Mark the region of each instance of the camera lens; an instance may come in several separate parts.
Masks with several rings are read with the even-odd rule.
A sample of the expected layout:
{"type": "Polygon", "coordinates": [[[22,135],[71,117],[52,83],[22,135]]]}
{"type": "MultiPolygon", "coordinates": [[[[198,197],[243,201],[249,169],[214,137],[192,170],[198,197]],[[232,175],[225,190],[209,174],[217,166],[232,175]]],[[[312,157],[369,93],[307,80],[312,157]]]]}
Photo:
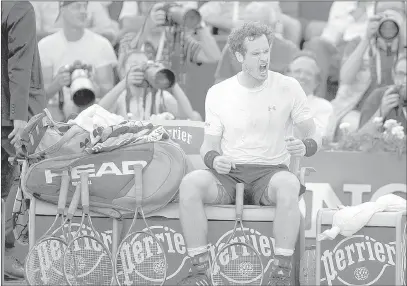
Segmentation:
{"type": "Polygon", "coordinates": [[[184,17],[185,25],[187,27],[192,29],[196,27],[200,24],[201,20],[201,16],[199,12],[197,10],[193,9],[187,11],[184,17]]]}
{"type": "Polygon", "coordinates": [[[169,88],[173,85],[175,81],[175,77],[173,73],[170,70],[166,69],[162,69],[156,74],[155,81],[156,85],[161,89],[165,89],[169,88]]]}
{"type": "Polygon", "coordinates": [[[388,19],[386,20],[384,20],[380,25],[378,31],[380,36],[385,39],[387,40],[391,40],[395,38],[398,34],[399,32],[399,28],[397,24],[394,20],[388,19]]]}
{"type": "Polygon", "coordinates": [[[73,102],[79,107],[88,105],[89,104],[95,100],[95,96],[93,92],[91,90],[87,89],[82,89],[75,92],[72,97],[73,102]]]}

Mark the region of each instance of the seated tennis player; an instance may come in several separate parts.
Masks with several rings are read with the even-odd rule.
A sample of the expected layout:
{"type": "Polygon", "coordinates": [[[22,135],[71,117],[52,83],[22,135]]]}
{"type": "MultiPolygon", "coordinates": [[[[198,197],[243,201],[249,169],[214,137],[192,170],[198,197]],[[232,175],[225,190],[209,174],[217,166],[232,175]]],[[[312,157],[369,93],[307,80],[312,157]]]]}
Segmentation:
{"type": "Polygon", "coordinates": [[[210,258],[207,236],[208,232],[207,219],[204,210],[204,204],[234,204],[236,183],[241,182],[245,183],[245,196],[246,204],[263,205],[276,205],[276,214],[274,222],[275,254],[270,276],[262,280],[269,285],[290,285],[291,261],[300,225],[300,211],[298,203],[300,190],[304,190],[298,179],[288,168],[290,156],[313,156],[317,151],[320,139],[317,135],[315,124],[307,104],[307,98],[299,83],[294,79],[276,72],[269,71],[269,59],[273,41],[273,32],[270,27],[256,22],[245,24],[233,30],[228,39],[228,43],[232,53],[242,65],[242,71],[230,78],[211,87],[208,91],[206,99],[206,117],[204,142],[201,148],[201,155],[208,169],[193,171],[185,176],[180,186],[180,220],[193,268],[189,276],[179,282],[179,285],[210,285],[210,258]],[[298,131],[300,138],[294,138],[293,132],[294,125],[298,131]]]}

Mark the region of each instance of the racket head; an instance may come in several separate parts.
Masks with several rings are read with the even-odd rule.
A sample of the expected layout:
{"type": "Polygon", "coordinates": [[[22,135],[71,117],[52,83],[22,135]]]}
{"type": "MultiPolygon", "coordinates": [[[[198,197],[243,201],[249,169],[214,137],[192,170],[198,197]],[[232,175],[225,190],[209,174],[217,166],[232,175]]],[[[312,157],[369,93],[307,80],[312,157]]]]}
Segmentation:
{"type": "Polygon", "coordinates": [[[138,231],[127,234],[118,247],[114,263],[115,275],[118,285],[163,285],[167,277],[167,264],[165,251],[161,243],[154,235],[149,232],[143,231],[138,231]]]}
{"type": "Polygon", "coordinates": [[[69,285],[112,285],[113,279],[113,267],[114,269],[113,260],[110,251],[101,240],[93,236],[87,235],[83,235],[73,239],[67,246],[66,250],[63,257],[63,272],[66,280],[69,285]]]}
{"type": "Polygon", "coordinates": [[[68,244],[63,239],[56,237],[46,237],[48,238],[41,239],[33,246],[26,257],[25,266],[25,278],[29,285],[66,285],[66,283],[63,271],[63,262],[64,252],[68,244]]]}
{"type": "Polygon", "coordinates": [[[235,242],[226,245],[219,250],[213,261],[211,268],[211,275],[212,285],[262,285],[264,273],[264,266],[260,255],[254,247],[249,244],[241,242],[235,242]]]}

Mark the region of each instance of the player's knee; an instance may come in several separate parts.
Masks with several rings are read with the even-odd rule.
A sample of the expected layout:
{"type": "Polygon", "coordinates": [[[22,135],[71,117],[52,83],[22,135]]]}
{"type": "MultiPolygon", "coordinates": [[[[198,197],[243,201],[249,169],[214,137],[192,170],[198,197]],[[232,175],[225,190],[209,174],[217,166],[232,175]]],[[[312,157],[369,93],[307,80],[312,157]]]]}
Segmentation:
{"type": "Polygon", "coordinates": [[[276,191],[276,198],[277,204],[284,205],[298,205],[298,199],[300,188],[300,184],[298,178],[293,174],[289,172],[279,172],[273,177],[273,181],[276,191]]]}
{"type": "Polygon", "coordinates": [[[203,199],[203,193],[210,183],[211,177],[207,175],[207,171],[203,170],[196,170],[189,173],[183,178],[179,188],[180,196],[180,202],[183,203],[183,202],[187,203],[191,201],[198,201],[203,199]]]}

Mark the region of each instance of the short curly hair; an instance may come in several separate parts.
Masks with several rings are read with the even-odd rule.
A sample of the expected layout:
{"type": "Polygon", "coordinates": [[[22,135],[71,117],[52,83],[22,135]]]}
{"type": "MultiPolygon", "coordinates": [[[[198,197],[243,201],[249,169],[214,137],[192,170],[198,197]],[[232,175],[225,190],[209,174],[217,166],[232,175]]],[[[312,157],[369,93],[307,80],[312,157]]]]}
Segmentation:
{"type": "Polygon", "coordinates": [[[232,31],[228,37],[227,43],[232,54],[235,55],[236,52],[238,52],[244,56],[246,52],[245,39],[247,38],[251,41],[260,37],[265,34],[270,45],[274,38],[274,32],[270,26],[263,24],[259,22],[246,22],[241,26],[232,30],[232,31]]]}

